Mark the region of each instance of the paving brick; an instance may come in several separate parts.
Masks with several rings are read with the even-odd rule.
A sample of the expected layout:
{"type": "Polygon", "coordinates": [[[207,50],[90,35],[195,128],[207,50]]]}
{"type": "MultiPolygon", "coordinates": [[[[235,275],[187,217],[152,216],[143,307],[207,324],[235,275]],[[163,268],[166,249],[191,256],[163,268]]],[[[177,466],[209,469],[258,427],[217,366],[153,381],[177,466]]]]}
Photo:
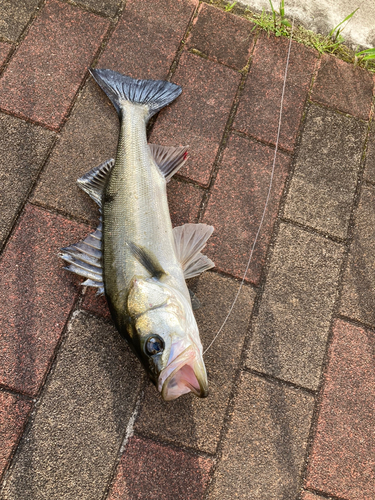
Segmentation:
{"type": "Polygon", "coordinates": [[[192,223],[196,223],[198,219],[199,211],[204,192],[204,190],[192,184],[172,179],[167,186],[167,193],[170,213],[173,226],[179,226],[189,222],[192,223]]]}
{"type": "Polygon", "coordinates": [[[95,15],[72,6],[55,0],[49,0],[31,27],[26,37],[7,67],[0,81],[0,107],[12,113],[44,124],[53,129],[58,129],[67,113],[87,69],[100,45],[109,25],[108,21],[95,15]]]}
{"type": "Polygon", "coordinates": [[[371,181],[371,182],[375,183],[375,122],[373,122],[369,136],[368,143],[368,147],[366,157],[366,165],[364,175],[365,180],[371,181]]]}
{"type": "Polygon", "coordinates": [[[121,0],[81,0],[77,2],[74,2],[78,5],[82,5],[87,8],[92,9],[96,12],[98,12],[104,15],[112,17],[116,16],[116,15],[121,4],[121,0]]]}
{"type": "MultiPolygon", "coordinates": [[[[233,127],[245,133],[272,144],[276,142],[282,92],[288,49],[288,39],[271,36],[261,35],[256,45],[250,70],[239,105],[233,127]]],[[[290,58],[283,105],[282,122],[280,133],[279,145],[289,151],[293,150],[298,133],[304,105],[317,58],[317,53],[300,44],[292,42],[290,58]]]]}
{"type": "Polygon", "coordinates": [[[343,61],[335,57],[327,55],[323,55],[318,73],[314,83],[311,98],[315,101],[341,111],[365,120],[369,119],[371,107],[374,82],[370,73],[366,70],[343,61]]]}
{"type": "Polygon", "coordinates": [[[107,303],[105,296],[96,296],[97,289],[90,287],[88,287],[81,305],[83,309],[91,312],[95,314],[104,318],[111,318],[110,312],[107,303]]]}
{"type": "MultiPolygon", "coordinates": [[[[211,453],[215,453],[225,416],[227,404],[233,383],[238,382],[234,379],[247,329],[255,295],[250,287],[245,286],[242,290],[229,320],[216,341],[204,357],[208,374],[210,395],[203,400],[189,394],[171,402],[163,402],[151,384],[146,388],[144,401],[135,428],[144,434],[161,439],[171,440],[178,444],[189,446],[211,453]],[[157,425],[150,424],[157,414],[157,425]]],[[[221,326],[238,291],[239,283],[228,278],[224,278],[212,272],[207,272],[199,279],[197,288],[191,287],[203,306],[195,312],[203,346],[207,347],[221,326]]]]}
{"type": "MultiPolygon", "coordinates": [[[[189,183],[179,181],[173,178],[167,186],[168,198],[172,222],[173,226],[183,225],[188,222],[197,223],[198,212],[203,194],[203,190],[189,183]]],[[[96,296],[96,290],[92,288],[88,288],[83,300],[82,307],[87,310],[91,311],[100,316],[109,318],[110,315],[106,300],[103,296],[96,296]]]]}
{"type": "Polygon", "coordinates": [[[208,185],[212,168],[240,80],[240,75],[230,69],[195,55],[185,52],[181,58],[178,68],[172,80],[183,87],[183,91],[180,97],[170,106],[161,112],[151,134],[151,142],[166,145],[189,145],[189,160],[179,173],[203,185],[208,185]]]}
{"type": "Polygon", "coordinates": [[[57,255],[60,248],[81,238],[87,233],[87,227],[72,222],[32,206],[27,206],[18,226],[7,245],[0,266],[0,319],[0,335],[2,348],[0,352],[0,383],[22,393],[33,395],[38,391],[79,290],[78,279],[64,271],[62,262],[57,255]]]}
{"type": "Polygon", "coordinates": [[[301,495],[301,500],[325,500],[323,499],[327,497],[322,497],[318,495],[316,495],[312,493],[307,491],[303,491],[301,495]]]}
{"type": "Polygon", "coordinates": [[[258,316],[255,322],[252,340],[247,359],[247,366],[256,370],[313,390],[318,388],[329,328],[331,315],[336,298],[339,273],[343,251],[341,246],[326,239],[294,227],[282,224],[277,239],[258,316]]]}
{"type": "Polygon", "coordinates": [[[255,25],[244,19],[207,4],[201,4],[198,17],[195,21],[195,25],[189,38],[187,46],[196,49],[219,62],[240,70],[246,66],[254,43],[254,35],[252,31],[255,25]]]}
{"type": "Polygon", "coordinates": [[[314,398],[300,391],[271,382],[247,373],[243,373],[239,382],[238,392],[235,399],[228,432],[224,440],[221,459],[214,474],[213,484],[206,500],[229,500],[235,499],[275,500],[296,498],[299,488],[300,476],[303,465],[314,404],[314,398]]]}
{"type": "Polygon", "coordinates": [[[174,500],[180,498],[186,500],[198,500],[203,499],[204,492],[209,478],[209,474],[213,464],[210,459],[196,456],[182,450],[177,450],[165,445],[141,437],[132,437],[127,445],[118,468],[113,488],[107,500],[174,500]]]}
{"type": "Polygon", "coordinates": [[[31,403],[11,394],[0,392],[0,478],[8,463],[8,462],[13,450],[21,435],[29,412],[31,407],[31,403]]]}
{"type": "Polygon", "coordinates": [[[291,183],[284,214],[287,218],[341,238],[346,237],[355,191],[364,143],[366,130],[365,124],[354,119],[313,105],[309,110],[299,151],[297,155],[295,171],[291,183]]]}
{"type": "Polygon", "coordinates": [[[12,45],[8,43],[2,42],[0,42],[0,68],[6,60],[6,59],[12,48],[12,45]]]}
{"type": "Polygon", "coordinates": [[[360,200],[356,215],[348,261],[344,275],[340,309],[341,314],[375,326],[375,263],[373,258],[375,251],[375,209],[374,204],[375,190],[375,186],[363,186],[360,200]]]}
{"type": "Polygon", "coordinates": [[[59,210],[88,222],[94,226],[98,225],[98,207],[76,184],[76,180],[94,167],[116,155],[119,126],[117,114],[107,98],[91,78],[79,98],[42,174],[32,198],[34,202],[59,210]]]}
{"type": "Polygon", "coordinates": [[[68,336],[58,355],[53,375],[48,382],[29,432],[19,447],[19,452],[10,476],[7,481],[2,498],[7,500],[40,499],[92,499],[102,498],[109,482],[126,427],[134,408],[143,374],[137,361],[113,327],[103,320],[99,320],[80,312],[71,323],[68,336]]]}
{"type": "Polygon", "coordinates": [[[307,473],[307,487],[350,500],[368,500],[373,498],[375,489],[375,469],[374,465],[375,447],[375,438],[373,430],[373,424],[375,416],[375,373],[374,360],[375,340],[374,333],[339,320],[337,320],[333,329],[333,339],[329,351],[329,359],[319,416],[307,473]]]}
{"type": "Polygon", "coordinates": [[[129,0],[126,4],[122,17],[97,66],[101,68],[107,68],[115,70],[135,78],[166,79],[180,44],[184,36],[191,18],[198,4],[198,0],[160,0],[156,2],[152,0],[129,0]]]}
{"type": "Polygon", "coordinates": [[[30,20],[36,10],[40,0],[19,0],[15,2],[11,0],[2,0],[0,6],[0,36],[10,41],[17,41],[22,32],[30,20]]]}
{"type": "Polygon", "coordinates": [[[45,160],[54,137],[54,133],[7,115],[0,114],[0,148],[2,152],[2,162],[0,174],[1,191],[0,202],[0,246],[2,247],[12,227],[17,215],[40,171],[45,160]]]}
{"type": "MultiPolygon", "coordinates": [[[[215,230],[207,245],[207,253],[214,262],[217,268],[229,274],[242,278],[246,268],[252,246],[260,223],[268,192],[274,154],[274,149],[238,136],[232,136],[225,151],[217,177],[204,215],[203,222],[213,225],[215,230]]],[[[286,155],[279,153],[277,159],[271,194],[265,219],[246,279],[258,284],[260,278],[272,232],[290,161],[286,155]]]]}

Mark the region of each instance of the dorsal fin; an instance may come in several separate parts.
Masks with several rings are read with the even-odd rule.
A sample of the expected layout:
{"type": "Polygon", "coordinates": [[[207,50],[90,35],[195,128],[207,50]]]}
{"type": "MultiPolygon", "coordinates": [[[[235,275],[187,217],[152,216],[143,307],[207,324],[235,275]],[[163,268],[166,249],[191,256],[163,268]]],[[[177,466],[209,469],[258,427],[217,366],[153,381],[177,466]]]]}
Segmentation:
{"type": "Polygon", "coordinates": [[[77,180],[77,183],[81,189],[87,193],[99,206],[101,209],[102,205],[102,197],[106,184],[109,175],[115,163],[114,159],[111,159],[94,168],[85,174],[77,180]]]}
{"type": "Polygon", "coordinates": [[[90,234],[83,240],[77,243],[61,249],[59,256],[69,264],[64,268],[87,279],[81,285],[92,286],[98,288],[97,294],[100,295],[104,293],[104,287],[102,269],[102,225],[101,220],[96,230],[96,231],[90,234]]]}
{"type": "Polygon", "coordinates": [[[149,149],[153,157],[161,172],[164,176],[167,182],[168,182],[175,173],[183,166],[186,161],[188,155],[186,146],[176,147],[171,147],[152,144],[149,144],[149,149]]]}
{"type": "Polygon", "coordinates": [[[186,225],[175,227],[173,230],[177,257],[183,269],[185,279],[194,277],[211,268],[214,267],[214,263],[207,257],[200,252],[204,247],[208,239],[211,235],[214,229],[213,227],[205,224],[184,224],[186,225]]]}

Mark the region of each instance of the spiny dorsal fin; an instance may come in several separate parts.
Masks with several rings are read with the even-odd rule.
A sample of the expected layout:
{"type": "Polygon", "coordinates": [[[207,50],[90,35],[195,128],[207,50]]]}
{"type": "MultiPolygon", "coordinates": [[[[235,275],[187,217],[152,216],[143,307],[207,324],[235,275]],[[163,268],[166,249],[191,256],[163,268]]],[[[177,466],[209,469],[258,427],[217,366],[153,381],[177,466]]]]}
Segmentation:
{"type": "Polygon", "coordinates": [[[152,155],[161,172],[164,176],[167,182],[168,182],[175,173],[183,166],[186,161],[188,155],[186,146],[176,147],[171,147],[152,144],[148,144],[149,148],[152,155]]]}
{"type": "Polygon", "coordinates": [[[102,205],[102,196],[110,173],[115,163],[114,159],[111,159],[94,168],[85,174],[77,180],[77,183],[81,189],[87,193],[99,206],[101,209],[102,205]]]}
{"type": "Polygon", "coordinates": [[[160,264],[157,258],[148,250],[138,245],[133,242],[126,242],[134,256],[139,262],[151,275],[151,276],[159,279],[166,274],[164,270],[160,264]]]}
{"type": "Polygon", "coordinates": [[[97,296],[104,293],[104,287],[102,269],[102,254],[101,250],[102,246],[102,226],[101,219],[98,228],[83,240],[77,243],[61,249],[60,257],[69,264],[64,268],[87,279],[81,285],[92,286],[98,288],[97,296]]]}
{"type": "Polygon", "coordinates": [[[205,224],[185,224],[185,225],[177,227],[173,229],[176,250],[176,254],[184,272],[185,279],[191,278],[198,275],[207,270],[214,267],[214,263],[207,257],[200,252],[204,247],[208,239],[211,235],[214,229],[213,227],[205,224]]]}

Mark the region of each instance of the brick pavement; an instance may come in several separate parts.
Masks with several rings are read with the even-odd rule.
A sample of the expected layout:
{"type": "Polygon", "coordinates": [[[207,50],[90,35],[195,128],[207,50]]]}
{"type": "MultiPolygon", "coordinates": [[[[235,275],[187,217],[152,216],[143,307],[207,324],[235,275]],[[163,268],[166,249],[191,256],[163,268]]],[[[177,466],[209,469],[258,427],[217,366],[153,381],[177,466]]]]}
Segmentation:
{"type": "Polygon", "coordinates": [[[273,188],[254,257],[231,318],[206,356],[211,395],[203,401],[188,395],[170,403],[163,402],[112,325],[105,300],[80,287],[80,280],[64,271],[57,255],[58,249],[83,237],[97,223],[97,207],[74,185],[77,177],[115,154],[118,129],[117,114],[87,73],[90,66],[111,68],[136,77],[169,78],[185,89],[177,101],[159,114],[150,132],[150,141],[168,145],[190,144],[190,160],[167,188],[173,224],[204,221],[217,228],[206,250],[218,266],[191,283],[203,306],[195,312],[204,346],[208,344],[222,323],[237,292],[264,207],[271,172],[288,40],[265,35],[244,19],[197,0],[81,0],[75,4],[63,0],[0,2],[0,127],[2,195],[1,199],[0,460],[1,500],[36,499],[166,499],[211,500],[235,498],[261,500],[375,500],[375,444],[372,428],[375,416],[375,317],[374,214],[375,176],[374,78],[368,72],[293,42],[273,188]]]}

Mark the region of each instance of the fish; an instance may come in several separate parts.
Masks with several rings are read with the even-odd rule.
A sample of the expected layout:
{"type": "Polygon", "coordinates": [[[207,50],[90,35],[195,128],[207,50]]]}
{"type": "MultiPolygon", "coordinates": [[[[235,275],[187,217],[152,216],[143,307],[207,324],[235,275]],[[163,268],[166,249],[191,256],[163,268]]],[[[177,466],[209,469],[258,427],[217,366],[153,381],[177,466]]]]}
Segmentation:
{"type": "Polygon", "coordinates": [[[96,287],[97,293],[105,295],[113,321],[119,333],[127,342],[164,400],[170,401],[190,392],[201,398],[208,396],[208,382],[199,332],[193,309],[198,300],[189,290],[185,280],[197,276],[214,266],[213,262],[201,252],[214,229],[210,225],[189,223],[173,228],[168,207],[166,185],[173,175],[184,165],[187,158],[187,147],[169,147],[147,143],[146,126],[151,117],[177,98],[183,90],[180,86],[167,81],[134,79],[109,69],[90,69],[92,76],[111,101],[119,116],[120,128],[116,158],[108,160],[82,176],[76,183],[99,205],[100,218],[98,228],[82,241],[61,249],[60,256],[66,263],[65,269],[86,278],[82,285],[96,287]]]}

